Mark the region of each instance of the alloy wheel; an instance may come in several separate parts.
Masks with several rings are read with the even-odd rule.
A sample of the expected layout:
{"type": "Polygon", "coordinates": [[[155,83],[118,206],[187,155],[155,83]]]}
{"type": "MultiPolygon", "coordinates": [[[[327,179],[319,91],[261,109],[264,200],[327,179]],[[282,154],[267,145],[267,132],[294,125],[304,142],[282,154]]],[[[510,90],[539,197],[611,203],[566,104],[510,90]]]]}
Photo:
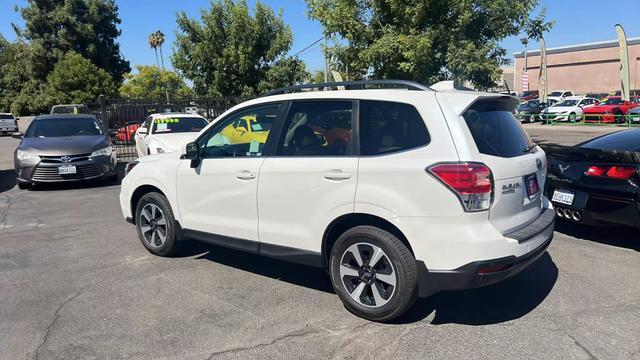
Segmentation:
{"type": "Polygon", "coordinates": [[[351,245],[346,249],[341,257],[339,272],[341,281],[351,298],[359,304],[367,307],[376,308],[380,307],[388,303],[394,294],[397,280],[395,270],[387,254],[379,247],[375,245],[361,242],[351,245]]]}
{"type": "Polygon", "coordinates": [[[167,224],[165,216],[161,209],[156,204],[148,203],[142,209],[140,214],[139,223],[140,230],[146,243],[154,248],[159,248],[165,243],[167,236],[167,224]]]}

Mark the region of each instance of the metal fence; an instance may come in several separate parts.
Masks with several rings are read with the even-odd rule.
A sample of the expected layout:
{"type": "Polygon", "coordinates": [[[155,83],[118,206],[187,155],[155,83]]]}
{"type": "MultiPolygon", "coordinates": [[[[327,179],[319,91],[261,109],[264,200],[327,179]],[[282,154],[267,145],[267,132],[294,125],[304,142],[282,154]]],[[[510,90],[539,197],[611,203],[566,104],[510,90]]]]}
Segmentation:
{"type": "Polygon", "coordinates": [[[118,159],[123,160],[136,158],[135,141],[133,134],[142,122],[151,114],[167,112],[181,112],[196,113],[211,121],[230,108],[247,99],[239,98],[201,98],[170,100],[171,101],[147,99],[124,100],[120,99],[112,100],[100,98],[97,103],[88,104],[90,111],[109,129],[114,131],[113,137],[118,159]]]}

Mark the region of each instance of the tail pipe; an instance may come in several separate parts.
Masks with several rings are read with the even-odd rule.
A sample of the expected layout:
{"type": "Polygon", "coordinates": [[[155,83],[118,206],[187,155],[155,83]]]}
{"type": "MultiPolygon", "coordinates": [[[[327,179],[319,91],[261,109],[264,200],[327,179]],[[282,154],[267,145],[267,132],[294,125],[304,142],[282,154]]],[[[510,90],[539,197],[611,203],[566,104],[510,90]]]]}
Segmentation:
{"type": "Polygon", "coordinates": [[[565,208],[561,208],[557,207],[555,211],[558,217],[573,221],[578,222],[582,221],[582,212],[579,210],[569,209],[565,208]]]}

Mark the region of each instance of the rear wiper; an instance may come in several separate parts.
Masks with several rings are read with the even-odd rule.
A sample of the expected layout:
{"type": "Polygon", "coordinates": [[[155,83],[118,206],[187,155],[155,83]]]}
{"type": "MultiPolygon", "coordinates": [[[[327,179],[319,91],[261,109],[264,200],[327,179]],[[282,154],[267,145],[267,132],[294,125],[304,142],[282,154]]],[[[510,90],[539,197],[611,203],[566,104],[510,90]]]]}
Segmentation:
{"type": "Polygon", "coordinates": [[[536,147],[537,147],[537,143],[536,145],[535,143],[523,149],[523,153],[528,153],[536,147]]]}

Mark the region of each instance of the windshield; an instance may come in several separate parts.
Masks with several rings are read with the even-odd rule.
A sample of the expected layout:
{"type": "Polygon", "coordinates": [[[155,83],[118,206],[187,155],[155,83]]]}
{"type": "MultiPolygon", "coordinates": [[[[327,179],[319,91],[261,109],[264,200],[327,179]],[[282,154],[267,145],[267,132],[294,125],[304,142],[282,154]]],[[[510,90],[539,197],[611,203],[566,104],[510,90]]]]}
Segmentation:
{"type": "Polygon", "coordinates": [[[560,102],[553,106],[564,107],[572,107],[577,105],[578,101],[579,100],[565,100],[561,102],[560,102]]]}
{"type": "Polygon", "coordinates": [[[202,118],[190,117],[174,117],[168,118],[155,119],[154,133],[160,134],[165,133],[175,133],[194,132],[198,132],[202,130],[208,124],[206,120],[202,118]]]}
{"type": "Polygon", "coordinates": [[[551,96],[557,97],[562,96],[563,92],[557,91],[555,91],[551,93],[548,95],[551,96]]]}
{"type": "Polygon", "coordinates": [[[88,112],[85,106],[54,106],[51,113],[54,114],[83,114],[88,112]]]}
{"type": "Polygon", "coordinates": [[[611,97],[607,99],[601,102],[600,101],[600,105],[617,105],[622,104],[622,99],[618,97],[611,97]]]}
{"type": "MultiPolygon", "coordinates": [[[[275,117],[273,116],[257,116],[259,117],[251,116],[246,116],[241,119],[248,121],[250,125],[252,132],[258,132],[263,131],[267,132],[270,131],[275,117]]],[[[241,127],[245,127],[242,124],[241,127]]]]}
{"type": "Polygon", "coordinates": [[[520,95],[521,97],[528,96],[532,95],[534,93],[531,91],[523,91],[520,95]]]}
{"type": "Polygon", "coordinates": [[[7,119],[12,120],[15,118],[11,115],[7,114],[0,114],[0,120],[5,120],[7,119]]]}
{"type": "Polygon", "coordinates": [[[539,101],[537,100],[529,100],[531,101],[527,101],[520,104],[519,107],[538,107],[539,105],[539,101]]]}
{"type": "Polygon", "coordinates": [[[58,137],[81,136],[94,136],[103,135],[102,129],[94,118],[55,118],[53,119],[36,119],[29,127],[25,136],[25,138],[45,138],[58,137]]]}

